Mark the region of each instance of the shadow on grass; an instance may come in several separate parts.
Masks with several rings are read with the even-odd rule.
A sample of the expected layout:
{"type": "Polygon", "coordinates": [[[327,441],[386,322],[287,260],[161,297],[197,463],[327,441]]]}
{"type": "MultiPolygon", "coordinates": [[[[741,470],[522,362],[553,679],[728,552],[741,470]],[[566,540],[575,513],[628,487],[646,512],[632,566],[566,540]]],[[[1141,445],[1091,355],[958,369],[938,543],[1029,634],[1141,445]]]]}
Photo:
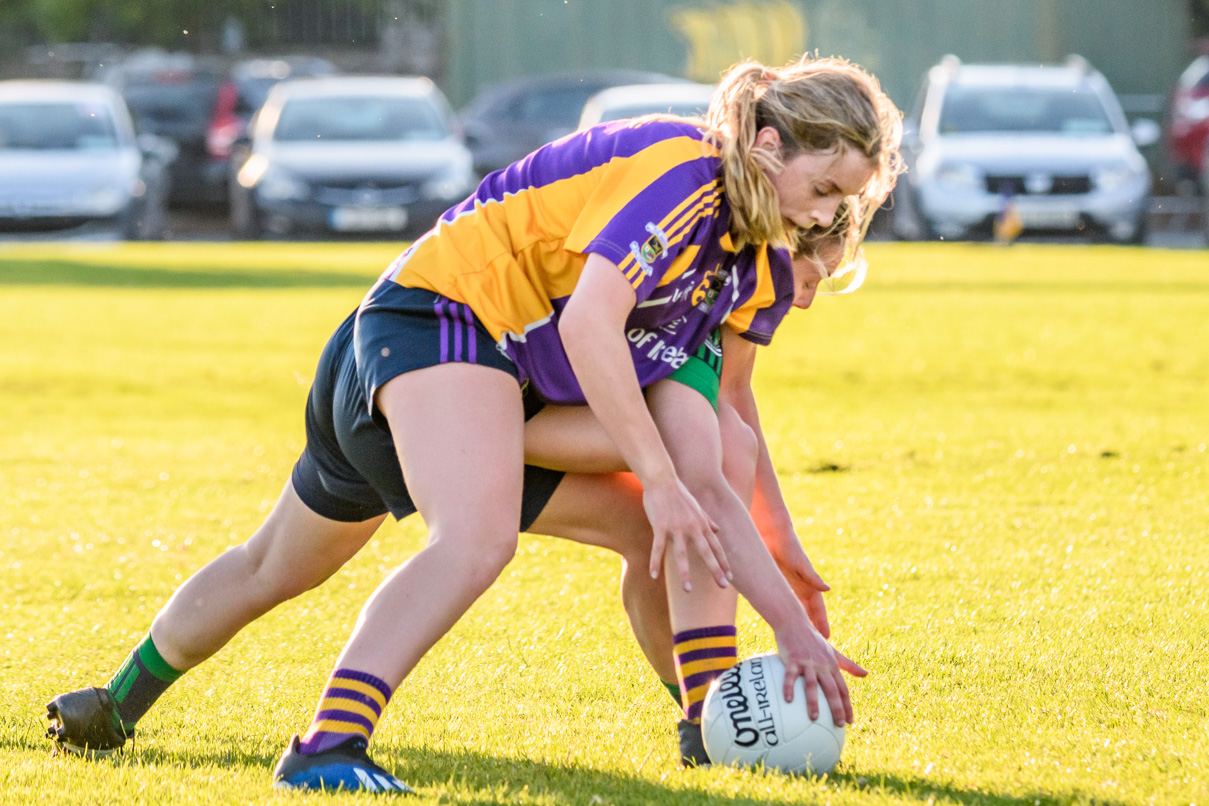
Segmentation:
{"type": "MultiPolygon", "coordinates": [[[[746,806],[769,803],[768,799],[710,793],[690,788],[672,788],[634,774],[602,771],[566,763],[495,757],[472,751],[447,752],[412,749],[391,755],[378,748],[376,759],[423,795],[429,790],[452,787],[458,803],[495,804],[528,798],[559,803],[657,803],[664,804],[723,803],[746,806]]],[[[837,772],[822,784],[837,795],[867,793],[875,797],[888,795],[908,803],[950,803],[971,806],[1029,806],[1093,801],[1104,806],[1123,806],[1123,802],[1104,799],[1100,794],[1074,790],[1004,794],[960,787],[925,778],[867,771],[837,772]]],[[[133,762],[164,767],[245,766],[264,768],[266,781],[278,758],[229,749],[210,753],[191,752],[186,756],[145,747],[130,755],[133,762]]],[[[708,771],[694,772],[668,769],[671,776],[709,776],[708,771]]],[[[758,779],[763,773],[751,772],[758,779]]],[[[782,780],[778,774],[769,777],[782,780]]]]}
{"type": "MultiPolygon", "coordinates": [[[[378,747],[377,760],[424,795],[431,789],[455,788],[457,803],[490,804],[527,798],[563,803],[658,803],[665,804],[718,803],[751,806],[770,802],[766,799],[711,793],[679,787],[674,789],[634,774],[596,770],[564,763],[495,757],[471,751],[448,752],[413,749],[390,755],[378,747]]],[[[1093,801],[1104,806],[1123,806],[1123,801],[1105,800],[1101,794],[1076,790],[1027,792],[1023,794],[1005,794],[956,786],[920,777],[868,771],[842,771],[823,780],[822,786],[838,795],[865,793],[875,798],[889,796],[907,803],[948,803],[972,806],[1029,806],[1093,801]]],[[[71,756],[54,759],[55,763],[112,765],[166,769],[231,768],[263,769],[266,791],[271,785],[270,775],[279,757],[228,746],[205,751],[173,752],[137,742],[122,753],[93,763],[71,756]]],[[[0,738],[0,750],[41,751],[50,756],[50,742],[35,747],[11,734],[0,738]]],[[[667,770],[673,776],[709,776],[709,772],[667,770]]],[[[757,780],[763,773],[751,772],[757,780]]]]}
{"type": "Polygon", "coordinates": [[[177,270],[169,266],[153,268],[137,268],[58,259],[0,262],[0,285],[62,285],[93,287],[167,288],[288,288],[311,287],[370,287],[377,275],[306,269],[297,270],[238,268],[209,271],[202,269],[177,270]]]}

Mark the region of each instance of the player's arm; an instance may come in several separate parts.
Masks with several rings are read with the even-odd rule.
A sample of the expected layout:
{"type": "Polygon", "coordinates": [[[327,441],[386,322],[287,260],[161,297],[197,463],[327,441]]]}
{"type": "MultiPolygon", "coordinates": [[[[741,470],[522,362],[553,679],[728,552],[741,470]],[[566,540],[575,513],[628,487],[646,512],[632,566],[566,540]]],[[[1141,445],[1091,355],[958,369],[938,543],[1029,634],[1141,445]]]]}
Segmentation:
{"type": "Polygon", "coordinates": [[[598,253],[590,253],[578,282],[560,318],[559,329],[568,359],[591,409],[629,467],[643,485],[643,501],[654,535],[650,572],[658,577],[666,550],[670,547],[687,590],[689,583],[688,545],[697,551],[720,586],[728,585],[729,564],[716,535],[716,526],[681,482],[649,411],[636,374],[624,330],[626,319],[637,303],[636,292],[616,265],[598,253]]]}
{"type": "Polygon", "coordinates": [[[752,518],[767,548],[796,595],[805,607],[812,622],[824,637],[831,636],[822,593],[830,589],[815,571],[796,534],[791,515],[785,502],[760,424],[758,409],[751,384],[758,345],[741,337],[730,326],[722,329],[723,358],[719,405],[732,407],[740,418],[754,433],[757,445],[754,494],[751,512],[752,518]]]}
{"type": "MultiPolygon", "coordinates": [[[[791,702],[796,678],[804,678],[808,710],[814,719],[818,712],[817,691],[821,689],[836,721],[852,719],[851,701],[840,670],[861,676],[865,672],[835,650],[812,625],[805,610],[765,547],[747,508],[724,475],[722,467],[722,442],[717,414],[707,400],[695,390],[668,378],[653,385],[647,395],[650,408],[676,467],[691,491],[719,527],[719,536],[731,562],[735,587],[774,631],[780,656],[786,668],[784,697],[791,702]]],[[[674,624],[678,607],[697,604],[669,591],[674,624]]]]}

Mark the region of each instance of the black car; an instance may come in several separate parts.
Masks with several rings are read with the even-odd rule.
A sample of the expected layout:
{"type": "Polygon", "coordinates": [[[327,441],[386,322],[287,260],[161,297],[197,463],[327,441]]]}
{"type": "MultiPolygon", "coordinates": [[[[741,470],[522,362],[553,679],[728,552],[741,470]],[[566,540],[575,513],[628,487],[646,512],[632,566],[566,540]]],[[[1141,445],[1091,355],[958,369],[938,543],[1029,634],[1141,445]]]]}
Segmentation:
{"type": "Polygon", "coordinates": [[[172,205],[224,205],[228,199],[227,185],[232,144],[246,133],[248,122],[275,83],[290,77],[328,75],[337,72],[331,63],[315,57],[295,57],[244,60],[229,68],[216,59],[151,50],[138,53],[107,72],[104,79],[122,94],[140,132],[148,132],[174,141],[179,153],[171,168],[169,200],[172,205]]]}
{"type": "Polygon", "coordinates": [[[638,84],[679,82],[684,80],[657,73],[620,69],[611,69],[524,78],[485,87],[461,112],[459,117],[474,159],[475,171],[484,174],[505,167],[541,146],[575,130],[586,101],[600,90],[615,86],[638,84]]]}

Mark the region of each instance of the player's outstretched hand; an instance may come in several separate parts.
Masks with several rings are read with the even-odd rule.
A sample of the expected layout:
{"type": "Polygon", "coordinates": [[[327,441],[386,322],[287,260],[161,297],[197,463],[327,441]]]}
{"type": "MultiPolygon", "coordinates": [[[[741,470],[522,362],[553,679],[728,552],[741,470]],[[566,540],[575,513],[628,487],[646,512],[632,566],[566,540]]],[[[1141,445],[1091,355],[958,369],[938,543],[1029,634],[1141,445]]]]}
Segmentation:
{"type": "Polygon", "coordinates": [[[843,671],[860,678],[868,673],[829,644],[817,630],[805,624],[806,630],[781,630],[776,633],[779,654],[786,669],[783,694],[785,702],[792,702],[797,678],[803,678],[808,712],[812,720],[817,719],[820,705],[825,702],[830,708],[834,723],[838,726],[853,723],[853,709],[843,671]]]}
{"type": "Polygon", "coordinates": [[[781,572],[804,607],[813,625],[824,638],[830,638],[830,630],[823,593],[830,590],[830,586],[819,576],[796,538],[796,537],[769,544],[769,549],[781,572]]]}
{"type": "Polygon", "coordinates": [[[668,483],[644,486],[643,502],[654,536],[650,565],[651,577],[658,577],[666,553],[670,548],[685,590],[691,590],[688,550],[690,544],[705,563],[719,587],[727,587],[731,578],[729,563],[717,536],[718,527],[679,480],[674,479],[668,483]]]}

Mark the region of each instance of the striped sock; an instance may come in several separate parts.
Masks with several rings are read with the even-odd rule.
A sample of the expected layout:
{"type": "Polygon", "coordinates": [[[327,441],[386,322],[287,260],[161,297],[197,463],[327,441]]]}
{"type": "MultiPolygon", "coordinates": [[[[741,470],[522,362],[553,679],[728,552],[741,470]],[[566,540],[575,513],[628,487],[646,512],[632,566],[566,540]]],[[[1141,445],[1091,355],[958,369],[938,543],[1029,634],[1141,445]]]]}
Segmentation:
{"type": "Polygon", "coordinates": [[[149,634],[135,647],[106,686],[117,708],[124,729],[129,735],[137,722],[166,690],[173,683],[185,673],[170,666],[161,656],[149,634]]]}
{"type": "Polygon", "coordinates": [[[392,693],[389,685],[373,675],[346,669],[337,669],[329,680],[310,727],[300,743],[300,752],[305,755],[319,753],[355,736],[363,737],[368,742],[392,693]]]}
{"type": "Polygon", "coordinates": [[[703,702],[711,682],[737,662],[737,633],[733,624],[682,631],[673,636],[677,673],[681,691],[682,705],[687,721],[697,723],[701,720],[703,702]]]}

